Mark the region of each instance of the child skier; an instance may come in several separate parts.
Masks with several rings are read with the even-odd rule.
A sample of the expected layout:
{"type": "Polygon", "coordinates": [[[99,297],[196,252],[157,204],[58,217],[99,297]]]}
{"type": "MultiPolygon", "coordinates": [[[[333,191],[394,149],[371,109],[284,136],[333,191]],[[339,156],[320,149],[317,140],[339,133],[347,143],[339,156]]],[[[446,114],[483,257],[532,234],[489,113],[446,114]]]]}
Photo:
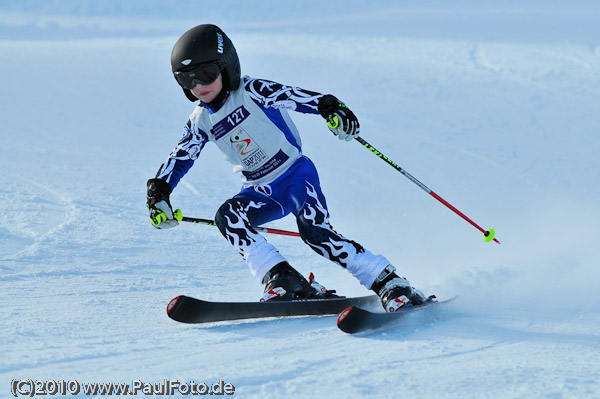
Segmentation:
{"type": "Polygon", "coordinates": [[[175,44],[171,56],[172,72],[187,98],[192,102],[200,100],[185,126],[183,136],[155,177],[147,181],[147,203],[153,225],[158,228],[169,228],[178,225],[178,214],[173,212],[169,198],[172,191],[191,167],[208,141],[214,142],[242,176],[243,187],[240,192],[223,203],[216,213],[215,221],[221,233],[242,256],[254,277],[265,286],[263,300],[314,298],[323,295],[289,264],[283,256],[253,228],[291,213],[295,215],[301,239],[319,254],[345,268],[365,286],[378,294],[386,311],[394,311],[407,304],[421,304],[425,298],[419,291],[412,288],[407,280],[397,275],[394,268],[384,256],[374,254],[355,242],[334,231],[329,221],[329,213],[316,170],[311,160],[302,154],[300,136],[286,109],[304,113],[319,114],[328,122],[329,129],[341,140],[349,141],[359,135],[359,123],[353,112],[333,95],[326,95],[266,80],[241,77],[240,63],[234,45],[218,26],[206,24],[197,26],[184,33],[175,44]]]}

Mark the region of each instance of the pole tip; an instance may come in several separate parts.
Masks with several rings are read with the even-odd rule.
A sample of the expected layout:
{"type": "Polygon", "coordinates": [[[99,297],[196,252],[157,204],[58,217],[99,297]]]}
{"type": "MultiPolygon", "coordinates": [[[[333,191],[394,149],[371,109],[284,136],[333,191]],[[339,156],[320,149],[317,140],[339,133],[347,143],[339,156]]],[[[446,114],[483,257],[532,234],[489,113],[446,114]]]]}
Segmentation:
{"type": "Polygon", "coordinates": [[[485,242],[489,242],[495,239],[495,230],[490,228],[485,231],[483,239],[485,242]]]}

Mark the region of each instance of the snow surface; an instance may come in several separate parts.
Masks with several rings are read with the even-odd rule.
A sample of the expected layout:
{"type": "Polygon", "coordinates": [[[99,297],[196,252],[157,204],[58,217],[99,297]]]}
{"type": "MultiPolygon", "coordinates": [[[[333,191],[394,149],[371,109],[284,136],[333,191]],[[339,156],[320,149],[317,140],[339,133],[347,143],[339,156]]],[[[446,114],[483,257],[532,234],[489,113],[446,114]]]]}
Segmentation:
{"type": "MultiPolygon", "coordinates": [[[[12,379],[75,380],[82,382],[160,382],[167,378],[212,383],[222,379],[235,385],[235,397],[458,398],[600,398],[600,312],[597,230],[600,220],[599,102],[600,88],[600,7],[596,1],[422,1],[384,2],[350,1],[254,2],[25,0],[0,4],[0,323],[0,398],[9,398],[12,379]],[[213,227],[188,225],[162,232],[150,227],[145,204],[145,184],[174,146],[192,108],[171,77],[169,59],[172,43],[189,27],[208,22],[219,24],[234,40],[245,73],[339,96],[359,115],[363,137],[482,226],[495,228],[502,245],[484,243],[476,230],[356,143],[341,143],[329,133],[320,117],[292,114],[303,135],[305,153],[317,164],[335,229],[377,253],[384,253],[414,285],[441,298],[460,296],[439,319],[357,336],[345,335],[336,328],[334,317],[262,320],[194,326],[179,324],[166,317],[165,305],[181,293],[212,300],[255,300],[263,293],[239,257],[213,227]]],[[[211,144],[172,196],[172,202],[189,216],[212,217],[220,203],[237,192],[241,183],[215,147],[211,144]]],[[[316,255],[296,238],[268,236],[303,274],[313,271],[320,282],[349,296],[368,293],[349,274],[316,255]]],[[[287,217],[272,226],[294,230],[294,220],[287,217]]]]}

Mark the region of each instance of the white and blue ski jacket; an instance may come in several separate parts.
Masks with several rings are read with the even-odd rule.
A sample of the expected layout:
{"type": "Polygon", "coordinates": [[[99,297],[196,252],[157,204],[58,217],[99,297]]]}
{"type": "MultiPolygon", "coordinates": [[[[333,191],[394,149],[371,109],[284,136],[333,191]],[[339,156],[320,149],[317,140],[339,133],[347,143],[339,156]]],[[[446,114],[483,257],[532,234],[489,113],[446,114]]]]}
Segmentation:
{"type": "Polygon", "coordinates": [[[167,181],[173,189],[192,166],[207,142],[213,141],[225,155],[228,161],[234,165],[233,170],[242,174],[242,180],[245,185],[257,185],[268,184],[284,173],[302,155],[300,135],[286,110],[293,110],[304,113],[318,114],[317,105],[322,94],[270,81],[245,76],[238,89],[231,91],[222,107],[216,111],[202,102],[196,107],[184,129],[183,135],[165,163],[161,165],[156,177],[167,181]]]}

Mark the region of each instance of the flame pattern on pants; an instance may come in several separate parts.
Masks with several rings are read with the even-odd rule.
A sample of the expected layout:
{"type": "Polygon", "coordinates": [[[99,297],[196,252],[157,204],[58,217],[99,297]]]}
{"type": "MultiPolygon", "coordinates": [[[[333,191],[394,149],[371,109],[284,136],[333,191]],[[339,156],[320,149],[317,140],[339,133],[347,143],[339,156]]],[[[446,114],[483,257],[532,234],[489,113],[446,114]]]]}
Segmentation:
{"type": "Polygon", "coordinates": [[[308,158],[303,158],[307,161],[288,171],[295,179],[285,175],[268,185],[252,186],[247,187],[220,207],[215,217],[216,223],[221,233],[245,260],[255,278],[260,282],[266,273],[274,266],[285,259],[266,239],[253,228],[291,213],[296,216],[298,228],[302,240],[320,255],[345,268],[357,278],[365,287],[370,288],[377,275],[390,263],[385,257],[371,253],[358,243],[345,237],[334,230],[329,221],[329,214],[324,196],[321,191],[316,171],[308,158]]]}

